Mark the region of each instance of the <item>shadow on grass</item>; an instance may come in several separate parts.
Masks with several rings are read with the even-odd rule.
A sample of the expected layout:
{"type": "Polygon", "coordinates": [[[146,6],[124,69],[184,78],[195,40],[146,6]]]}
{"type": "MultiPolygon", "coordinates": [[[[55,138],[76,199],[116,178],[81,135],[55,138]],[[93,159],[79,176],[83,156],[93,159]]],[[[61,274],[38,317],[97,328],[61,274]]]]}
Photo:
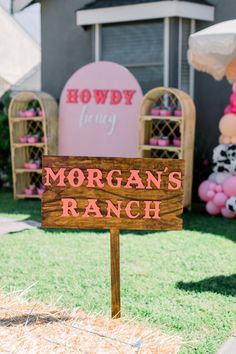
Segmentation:
{"type": "Polygon", "coordinates": [[[0,213],[3,214],[7,214],[14,218],[15,217],[21,217],[21,215],[27,215],[27,218],[24,220],[34,220],[40,222],[41,222],[41,202],[38,200],[14,200],[13,198],[13,194],[11,190],[0,190],[0,213]]]}
{"type": "Polygon", "coordinates": [[[176,284],[176,288],[186,291],[199,292],[211,292],[224,295],[227,296],[236,296],[236,274],[233,274],[229,276],[216,276],[209,278],[204,279],[197,282],[179,282],[176,284]]]}
{"type": "Polygon", "coordinates": [[[184,220],[184,230],[195,231],[204,233],[208,233],[217,236],[221,236],[231,240],[231,241],[236,242],[236,219],[227,219],[220,216],[211,216],[206,213],[204,207],[195,207],[191,213],[185,213],[183,218],[184,220]]]}
{"type": "Polygon", "coordinates": [[[28,326],[36,324],[38,325],[63,321],[67,321],[71,319],[67,316],[63,316],[55,317],[51,315],[47,315],[37,314],[32,315],[28,314],[30,315],[12,316],[14,317],[4,318],[0,318],[0,327],[12,327],[20,325],[26,325],[28,326]]]}

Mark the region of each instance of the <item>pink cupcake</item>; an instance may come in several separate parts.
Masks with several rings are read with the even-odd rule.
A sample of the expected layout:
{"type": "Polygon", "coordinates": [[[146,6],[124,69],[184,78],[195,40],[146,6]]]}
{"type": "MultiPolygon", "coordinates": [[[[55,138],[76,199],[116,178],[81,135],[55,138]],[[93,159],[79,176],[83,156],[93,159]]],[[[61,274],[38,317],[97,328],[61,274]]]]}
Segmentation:
{"type": "Polygon", "coordinates": [[[176,138],[173,139],[173,145],[176,147],[180,147],[181,145],[181,139],[176,137],[176,138]]]}
{"type": "Polygon", "coordinates": [[[170,140],[168,136],[163,136],[159,138],[158,139],[158,145],[164,147],[165,147],[169,146],[170,142],[170,140]]]}
{"type": "Polygon", "coordinates": [[[38,169],[38,164],[35,162],[30,162],[29,165],[29,169],[36,170],[38,169]]]}
{"type": "Polygon", "coordinates": [[[37,115],[40,117],[44,116],[44,111],[43,110],[38,108],[37,111],[37,115]]]}
{"type": "Polygon", "coordinates": [[[174,114],[176,117],[181,117],[182,115],[182,110],[176,110],[175,109],[174,114]]]}
{"type": "Polygon", "coordinates": [[[151,115],[155,116],[159,116],[160,114],[160,108],[158,107],[153,107],[151,110],[151,115]]]}
{"type": "Polygon", "coordinates": [[[25,188],[24,193],[25,191],[25,195],[30,196],[32,196],[34,192],[34,190],[30,188],[25,188]]]}
{"type": "Polygon", "coordinates": [[[160,116],[163,116],[168,117],[172,115],[172,110],[168,108],[164,108],[160,110],[160,116]]]}
{"type": "Polygon", "coordinates": [[[27,143],[33,144],[38,143],[39,139],[40,138],[36,135],[32,136],[29,136],[27,140],[29,142],[27,143]]]}
{"type": "Polygon", "coordinates": [[[36,160],[33,162],[37,165],[37,169],[40,169],[41,165],[41,164],[40,160],[36,160]]]}
{"type": "Polygon", "coordinates": [[[32,117],[35,117],[36,115],[36,114],[34,110],[28,110],[24,112],[25,116],[26,117],[30,117],[28,118],[32,117]]]}
{"type": "Polygon", "coordinates": [[[28,136],[26,135],[22,137],[19,139],[19,142],[22,144],[24,144],[28,142],[28,136]]]}
{"type": "Polygon", "coordinates": [[[23,118],[24,116],[25,118],[25,112],[27,111],[20,111],[19,114],[19,116],[23,118]]]}
{"type": "Polygon", "coordinates": [[[39,187],[41,188],[37,188],[37,193],[38,195],[42,195],[44,192],[45,191],[44,187],[39,187]]]}
{"type": "Polygon", "coordinates": [[[157,146],[158,144],[158,139],[160,139],[156,136],[152,137],[149,139],[149,145],[157,146]]]}
{"type": "Polygon", "coordinates": [[[25,170],[26,169],[30,169],[31,163],[29,162],[25,162],[24,165],[25,170]]]}

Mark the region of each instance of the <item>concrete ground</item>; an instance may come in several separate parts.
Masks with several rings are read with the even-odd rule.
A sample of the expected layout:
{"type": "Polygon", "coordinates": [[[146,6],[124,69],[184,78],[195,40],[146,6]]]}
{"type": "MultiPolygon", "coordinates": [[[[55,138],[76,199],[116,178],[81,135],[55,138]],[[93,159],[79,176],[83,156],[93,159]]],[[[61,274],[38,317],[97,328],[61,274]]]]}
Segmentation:
{"type": "Polygon", "coordinates": [[[236,332],[235,334],[231,336],[221,348],[218,352],[217,354],[236,354],[236,332]]]}
{"type": "Polygon", "coordinates": [[[18,232],[28,229],[34,229],[40,226],[40,223],[30,220],[18,220],[10,218],[0,218],[0,236],[11,233],[18,232]]]}

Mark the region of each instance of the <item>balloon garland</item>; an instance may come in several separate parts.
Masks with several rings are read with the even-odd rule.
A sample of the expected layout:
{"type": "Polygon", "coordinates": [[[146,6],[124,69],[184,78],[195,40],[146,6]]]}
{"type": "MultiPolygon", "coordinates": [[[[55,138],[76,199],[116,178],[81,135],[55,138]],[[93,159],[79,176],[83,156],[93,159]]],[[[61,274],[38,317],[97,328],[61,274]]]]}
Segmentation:
{"type": "Polygon", "coordinates": [[[220,120],[219,127],[221,133],[219,141],[221,143],[213,150],[213,172],[206,181],[201,183],[198,190],[199,198],[206,203],[206,211],[211,215],[221,215],[226,218],[236,218],[236,83],[233,87],[233,92],[230,99],[230,104],[225,108],[224,115],[220,120]]]}

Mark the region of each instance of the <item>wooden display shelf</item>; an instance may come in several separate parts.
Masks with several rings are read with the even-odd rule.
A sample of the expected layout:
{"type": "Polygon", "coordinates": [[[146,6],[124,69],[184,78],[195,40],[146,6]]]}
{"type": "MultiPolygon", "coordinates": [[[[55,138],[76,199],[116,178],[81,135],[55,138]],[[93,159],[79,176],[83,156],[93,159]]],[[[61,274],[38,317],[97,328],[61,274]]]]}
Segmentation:
{"type": "Polygon", "coordinates": [[[44,121],[45,117],[40,117],[37,116],[33,117],[12,117],[10,118],[11,122],[18,122],[31,121],[40,122],[44,121]]]}
{"type": "Polygon", "coordinates": [[[41,161],[43,155],[57,155],[58,139],[58,106],[54,98],[48,94],[43,92],[20,92],[12,98],[9,108],[9,121],[11,148],[14,199],[27,199],[40,198],[42,197],[36,194],[28,197],[24,192],[30,185],[34,185],[36,189],[42,185],[42,169],[28,169],[24,168],[26,162],[31,161],[41,161]],[[20,117],[19,112],[27,110],[31,106],[38,107],[44,112],[43,116],[25,117],[20,117]],[[37,134],[47,138],[43,143],[42,141],[35,143],[20,143],[21,136],[30,135],[35,135],[37,134]]]}
{"type": "Polygon", "coordinates": [[[152,145],[141,145],[139,146],[141,150],[164,150],[176,152],[180,152],[181,151],[181,147],[177,147],[173,146],[172,145],[163,147],[164,146],[152,145]]]}
{"type": "Polygon", "coordinates": [[[28,169],[20,168],[18,169],[19,168],[15,169],[15,172],[19,174],[24,173],[35,173],[42,174],[42,169],[28,169]]]}
{"type": "Polygon", "coordinates": [[[189,208],[191,207],[192,191],[193,167],[193,158],[195,131],[195,125],[196,117],[195,106],[191,97],[184,92],[177,89],[161,87],[149,91],[144,97],[141,106],[139,120],[139,145],[138,152],[140,157],[176,158],[185,160],[184,206],[189,208]],[[180,137],[181,141],[181,147],[171,146],[165,146],[167,147],[150,145],[146,144],[155,136],[167,136],[171,142],[173,138],[180,137]],[[150,113],[154,107],[164,107],[170,107],[171,111],[182,111],[182,116],[167,116],[153,115],[150,113]]]}
{"type": "Polygon", "coordinates": [[[140,119],[144,121],[159,120],[163,120],[163,119],[176,122],[180,121],[180,123],[183,119],[183,117],[169,116],[158,116],[148,115],[144,115],[139,118],[142,118],[140,119]]]}
{"type": "Polygon", "coordinates": [[[29,147],[35,147],[42,148],[46,146],[46,144],[42,142],[38,143],[14,143],[13,146],[14,148],[29,147]]]}
{"type": "Polygon", "coordinates": [[[41,199],[42,197],[41,195],[35,194],[31,195],[21,194],[16,194],[16,199],[41,199]]]}

